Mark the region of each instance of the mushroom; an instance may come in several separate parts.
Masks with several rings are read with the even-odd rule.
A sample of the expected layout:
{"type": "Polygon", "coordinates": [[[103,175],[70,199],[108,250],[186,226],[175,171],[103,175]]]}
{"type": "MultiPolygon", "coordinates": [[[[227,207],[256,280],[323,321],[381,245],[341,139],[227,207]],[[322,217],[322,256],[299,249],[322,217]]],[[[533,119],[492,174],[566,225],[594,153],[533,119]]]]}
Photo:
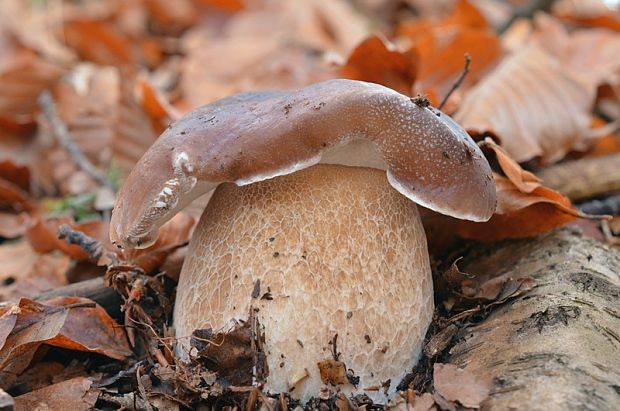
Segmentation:
{"type": "Polygon", "coordinates": [[[318,83],[294,92],[250,92],[232,96],[194,110],[166,130],[132,170],[118,196],[111,222],[111,240],[121,247],[146,247],[155,241],[159,227],[192,200],[216,188],[194,232],[179,280],[174,316],[178,355],[187,360],[189,336],[196,328],[230,329],[236,321],[246,320],[252,306],[264,331],[268,370],[264,388],[271,392],[287,392],[303,401],[318,393],[322,383],[318,363],[332,357],[330,342],[338,334],[339,360],[360,380],[356,388],[349,383],[338,388],[346,392],[364,392],[379,400],[385,397],[370,387],[389,386],[390,393],[416,363],[433,310],[433,288],[425,235],[415,204],[458,218],[479,221],[489,220],[495,208],[495,188],[487,161],[466,132],[444,113],[378,84],[339,79],[318,83]],[[266,298],[254,295],[257,279],[266,298]]]}

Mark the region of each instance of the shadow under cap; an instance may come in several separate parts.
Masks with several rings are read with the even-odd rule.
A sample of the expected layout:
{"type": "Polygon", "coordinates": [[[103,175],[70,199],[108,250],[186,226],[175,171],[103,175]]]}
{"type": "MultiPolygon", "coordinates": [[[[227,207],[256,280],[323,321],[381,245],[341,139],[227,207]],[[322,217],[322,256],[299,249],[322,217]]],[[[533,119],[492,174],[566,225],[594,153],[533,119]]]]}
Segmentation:
{"type": "Polygon", "coordinates": [[[389,183],[407,198],[429,209],[458,218],[476,221],[488,221],[495,209],[495,187],[489,166],[481,151],[462,128],[446,115],[432,108],[418,106],[408,97],[380,85],[358,81],[338,79],[318,83],[295,92],[251,92],[229,97],[201,107],[189,113],[164,132],[133,169],[119,193],[112,218],[110,236],[117,245],[125,247],[146,247],[156,240],[159,227],[194,199],[226,181],[242,185],[292,173],[319,163],[326,154],[332,164],[347,155],[329,155],[329,151],[338,150],[346,154],[346,145],[352,143],[359,148],[359,140],[368,140],[378,152],[382,161],[371,155],[367,163],[354,165],[386,168],[389,183]]]}

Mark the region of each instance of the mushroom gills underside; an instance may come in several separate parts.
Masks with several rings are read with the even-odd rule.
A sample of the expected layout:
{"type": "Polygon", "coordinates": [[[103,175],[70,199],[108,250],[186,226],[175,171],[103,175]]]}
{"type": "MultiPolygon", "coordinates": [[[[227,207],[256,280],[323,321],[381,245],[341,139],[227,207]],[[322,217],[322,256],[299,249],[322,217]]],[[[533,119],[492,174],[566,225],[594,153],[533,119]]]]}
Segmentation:
{"type": "Polygon", "coordinates": [[[178,340],[177,353],[184,359],[189,359],[189,337],[195,329],[210,328],[216,331],[231,329],[236,320],[247,320],[251,307],[257,310],[258,323],[264,328],[268,373],[264,388],[270,392],[287,392],[303,401],[318,395],[322,384],[317,363],[334,357],[330,343],[337,333],[339,359],[359,380],[357,387],[347,384],[338,387],[345,392],[362,392],[381,402],[387,399],[383,391],[365,391],[370,387],[380,387],[388,381],[390,394],[417,362],[424,336],[433,313],[433,290],[425,236],[415,205],[389,185],[384,171],[368,168],[327,165],[317,165],[291,174],[240,187],[230,183],[219,186],[208,204],[194,233],[179,281],[174,316],[174,324],[178,340]],[[260,280],[260,293],[255,292],[256,280],[260,280]]]}

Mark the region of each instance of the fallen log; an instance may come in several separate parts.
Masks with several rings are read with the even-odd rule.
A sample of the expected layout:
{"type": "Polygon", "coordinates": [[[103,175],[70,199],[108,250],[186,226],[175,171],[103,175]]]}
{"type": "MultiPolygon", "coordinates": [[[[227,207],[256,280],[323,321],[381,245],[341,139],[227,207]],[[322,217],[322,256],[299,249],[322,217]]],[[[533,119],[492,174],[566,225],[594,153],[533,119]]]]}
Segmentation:
{"type": "Polygon", "coordinates": [[[491,393],[482,405],[482,409],[497,410],[618,410],[620,401],[620,253],[573,230],[564,229],[527,240],[506,243],[479,249],[469,255],[460,266],[469,273],[489,277],[510,273],[514,278],[533,277],[537,284],[535,288],[493,310],[482,322],[465,327],[459,334],[461,340],[451,348],[448,361],[473,373],[476,377],[491,384],[491,393]]]}

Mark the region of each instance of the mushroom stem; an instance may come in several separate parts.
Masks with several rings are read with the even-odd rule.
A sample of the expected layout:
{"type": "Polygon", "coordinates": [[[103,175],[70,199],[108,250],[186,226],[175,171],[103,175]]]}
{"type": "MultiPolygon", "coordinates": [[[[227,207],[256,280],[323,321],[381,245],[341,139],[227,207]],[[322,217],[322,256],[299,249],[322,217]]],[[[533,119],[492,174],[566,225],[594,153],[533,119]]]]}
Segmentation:
{"type": "MultiPolygon", "coordinates": [[[[339,360],[360,379],[357,390],[374,396],[375,400],[386,400],[383,392],[364,392],[364,388],[383,385],[390,379],[389,391],[393,392],[400,380],[416,363],[433,310],[432,282],[424,232],[415,205],[391,187],[382,171],[368,168],[327,165],[318,165],[305,170],[246,186],[222,184],[215,191],[194,233],[179,282],[174,315],[176,336],[188,336],[196,329],[211,327],[215,330],[232,328],[235,320],[246,320],[250,306],[258,308],[258,320],[263,327],[269,372],[265,387],[270,392],[288,392],[304,401],[317,394],[322,383],[317,363],[334,358],[329,343],[338,335],[339,360]],[[260,279],[260,292],[256,294],[255,285],[260,279]]],[[[189,358],[188,339],[179,338],[177,349],[182,358],[189,358]]],[[[349,383],[340,388],[346,392],[356,390],[349,383]]]]}

